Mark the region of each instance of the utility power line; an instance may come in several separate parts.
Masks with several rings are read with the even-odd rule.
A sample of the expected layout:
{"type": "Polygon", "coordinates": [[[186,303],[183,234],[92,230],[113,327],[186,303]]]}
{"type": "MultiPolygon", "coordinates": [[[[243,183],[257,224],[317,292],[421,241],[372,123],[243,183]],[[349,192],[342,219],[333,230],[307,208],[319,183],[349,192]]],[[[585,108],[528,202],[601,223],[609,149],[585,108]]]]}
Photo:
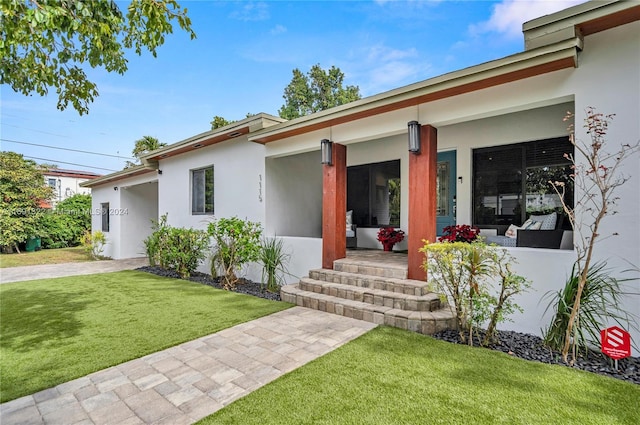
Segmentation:
{"type": "Polygon", "coordinates": [[[89,166],[81,164],[67,162],[61,161],[42,158],[27,156],[23,155],[24,158],[32,159],[36,160],[45,161],[52,163],[58,163],[77,166],[88,168],[103,170],[108,171],[118,171],[116,170],[92,166],[89,166]]]}
{"type": "Polygon", "coordinates": [[[68,148],[65,148],[48,145],[39,144],[28,142],[19,141],[7,139],[0,138],[1,141],[6,142],[34,146],[67,151],[82,153],[95,155],[112,157],[120,159],[134,159],[136,158],[129,157],[110,154],[94,152],[87,151],[68,148]]]}

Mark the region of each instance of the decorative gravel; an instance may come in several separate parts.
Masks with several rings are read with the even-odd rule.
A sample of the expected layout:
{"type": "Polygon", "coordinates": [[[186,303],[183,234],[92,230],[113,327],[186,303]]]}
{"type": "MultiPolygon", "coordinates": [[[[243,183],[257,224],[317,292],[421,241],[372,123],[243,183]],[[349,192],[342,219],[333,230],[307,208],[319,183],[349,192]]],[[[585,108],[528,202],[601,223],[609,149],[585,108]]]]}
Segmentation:
{"type": "MultiPolygon", "coordinates": [[[[264,289],[262,289],[260,284],[246,279],[240,279],[239,283],[235,286],[233,292],[251,295],[266,299],[279,301],[281,300],[279,292],[275,293],[269,292],[264,289]]],[[[198,272],[195,272],[186,280],[211,286],[219,289],[223,289],[220,283],[220,278],[212,278],[210,275],[198,272]]],[[[180,275],[174,271],[166,270],[156,266],[146,266],[135,269],[160,276],[181,279],[180,275]]]]}
{"type": "MultiPolygon", "coordinates": [[[[560,353],[543,346],[543,340],[537,336],[510,331],[498,331],[498,342],[485,348],[504,352],[523,359],[550,364],[555,364],[575,368],[631,382],[640,385],[640,357],[630,357],[618,361],[618,370],[615,369],[614,361],[597,351],[591,351],[585,356],[579,356],[572,367],[565,364],[560,353]]],[[[432,337],[453,343],[460,344],[457,331],[448,330],[437,333],[432,337]]],[[[474,339],[474,346],[479,346],[478,338],[474,339]]]]}
{"type": "MultiPolygon", "coordinates": [[[[496,350],[527,360],[570,367],[587,371],[623,380],[640,385],[640,357],[630,357],[618,361],[618,370],[615,369],[614,361],[599,352],[593,351],[586,356],[582,356],[577,359],[573,366],[569,366],[564,363],[559,352],[555,352],[544,346],[541,338],[533,335],[510,331],[497,331],[498,342],[485,348],[496,350]]],[[[272,293],[262,289],[260,284],[246,279],[241,279],[241,283],[235,286],[234,292],[251,295],[271,300],[281,301],[280,293],[272,293]]],[[[218,278],[213,278],[207,274],[196,272],[188,280],[222,289],[218,278]]],[[[147,266],[136,269],[161,276],[180,279],[179,273],[160,268],[147,266]]],[[[432,336],[437,339],[459,344],[458,332],[449,330],[438,333],[432,336]]],[[[477,336],[473,346],[479,347],[477,336]]]]}

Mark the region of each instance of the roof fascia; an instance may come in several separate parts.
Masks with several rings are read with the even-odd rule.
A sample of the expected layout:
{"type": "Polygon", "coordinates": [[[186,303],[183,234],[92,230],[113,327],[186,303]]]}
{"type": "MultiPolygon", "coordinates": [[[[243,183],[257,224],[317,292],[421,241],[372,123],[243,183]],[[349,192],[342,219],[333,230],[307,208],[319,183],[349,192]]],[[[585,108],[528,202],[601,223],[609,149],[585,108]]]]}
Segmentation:
{"type": "Polygon", "coordinates": [[[619,0],[599,0],[583,3],[567,9],[529,21],[523,24],[523,31],[525,42],[525,51],[578,36],[585,36],[635,21],[640,19],[640,5],[637,1],[619,0]]]}
{"type": "Polygon", "coordinates": [[[157,168],[158,160],[168,157],[177,155],[191,150],[236,138],[286,121],[279,117],[264,113],[260,113],[222,127],[202,133],[172,144],[150,152],[141,157],[142,163],[147,166],[157,168]]]}
{"type": "Polygon", "coordinates": [[[117,181],[132,177],[138,176],[144,174],[154,171],[157,169],[141,165],[136,166],[132,167],[113,173],[100,177],[80,183],[80,186],[90,188],[117,181]]]}

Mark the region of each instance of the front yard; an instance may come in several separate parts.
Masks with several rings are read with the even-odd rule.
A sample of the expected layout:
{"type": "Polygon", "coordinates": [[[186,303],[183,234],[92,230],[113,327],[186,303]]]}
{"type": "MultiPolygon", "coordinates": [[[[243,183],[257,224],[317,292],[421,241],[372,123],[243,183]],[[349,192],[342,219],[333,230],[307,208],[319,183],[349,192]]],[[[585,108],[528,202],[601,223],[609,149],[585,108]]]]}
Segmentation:
{"type": "Polygon", "coordinates": [[[338,425],[361,424],[393,425],[408,424],[533,424],[593,425],[640,424],[640,386],[618,380],[568,368],[521,360],[496,351],[451,344],[422,335],[382,326],[263,387],[199,422],[198,425],[221,424],[334,424],[338,425]]]}
{"type": "Polygon", "coordinates": [[[10,254],[0,254],[0,268],[49,264],[54,264],[76,262],[92,261],[92,258],[89,256],[84,247],[80,246],[78,247],[51,249],[47,249],[31,252],[25,252],[10,254]]]}
{"type": "Polygon", "coordinates": [[[121,272],[2,284],[0,288],[0,394],[3,402],[47,388],[129,360],[137,358],[260,317],[288,308],[290,304],[270,301],[250,296],[233,293],[182,280],[164,278],[141,272],[125,271],[121,272]]]}

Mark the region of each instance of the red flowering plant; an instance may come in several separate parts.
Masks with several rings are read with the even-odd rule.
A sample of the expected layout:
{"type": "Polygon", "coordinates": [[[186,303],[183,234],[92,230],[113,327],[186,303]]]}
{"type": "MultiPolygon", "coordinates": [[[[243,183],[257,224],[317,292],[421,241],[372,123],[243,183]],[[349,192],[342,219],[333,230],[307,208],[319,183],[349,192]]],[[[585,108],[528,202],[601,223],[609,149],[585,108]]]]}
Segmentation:
{"type": "Polygon", "coordinates": [[[379,229],[377,237],[378,241],[380,241],[385,249],[386,250],[390,250],[393,245],[402,241],[404,238],[405,233],[401,230],[397,230],[393,227],[387,226],[379,229]]]}
{"type": "Polygon", "coordinates": [[[481,230],[476,226],[464,225],[456,225],[454,226],[448,226],[443,229],[443,235],[437,240],[440,242],[465,242],[470,243],[476,240],[481,230]]]}

